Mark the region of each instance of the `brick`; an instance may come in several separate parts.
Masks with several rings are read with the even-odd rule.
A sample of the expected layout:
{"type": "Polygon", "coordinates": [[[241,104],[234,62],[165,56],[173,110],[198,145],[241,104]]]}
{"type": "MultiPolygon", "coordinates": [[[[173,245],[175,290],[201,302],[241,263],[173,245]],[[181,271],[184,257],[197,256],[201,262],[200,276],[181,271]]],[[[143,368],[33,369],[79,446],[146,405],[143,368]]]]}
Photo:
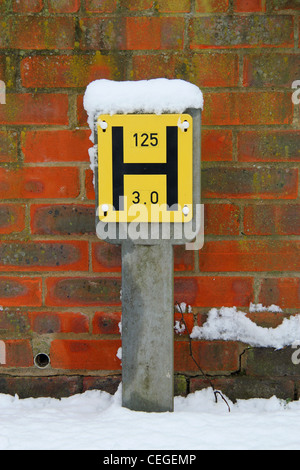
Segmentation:
{"type": "Polygon", "coordinates": [[[233,139],[231,130],[207,129],[203,129],[201,135],[201,157],[202,161],[232,161],[233,157],[233,139]]]}
{"type": "Polygon", "coordinates": [[[300,132],[296,130],[277,130],[275,131],[270,130],[266,131],[243,131],[238,133],[238,160],[244,162],[264,161],[269,162],[275,161],[298,162],[300,161],[300,153],[299,144],[300,132]]]}
{"type": "Polygon", "coordinates": [[[74,19],[70,17],[48,17],[34,16],[30,15],[25,17],[12,17],[5,20],[3,26],[3,33],[0,42],[0,48],[28,49],[39,50],[45,49],[50,50],[58,49],[67,50],[73,49],[75,40],[75,26],[74,19]]]}
{"type": "Polygon", "coordinates": [[[204,209],[204,233],[207,235],[230,236],[239,235],[240,231],[240,210],[238,206],[231,204],[205,204],[204,209]]]}
{"type": "Polygon", "coordinates": [[[6,364],[0,366],[0,368],[11,367],[29,367],[33,365],[33,357],[31,345],[29,340],[21,339],[16,339],[14,340],[5,340],[6,354],[6,364]]]}
{"type": "Polygon", "coordinates": [[[96,312],[93,318],[92,327],[92,334],[109,334],[120,335],[120,329],[119,324],[121,321],[121,312],[120,311],[116,312],[96,312]]]}
{"type": "Polygon", "coordinates": [[[65,271],[63,270],[74,271],[81,270],[88,271],[88,244],[84,241],[69,241],[51,242],[47,241],[41,242],[17,242],[2,242],[0,245],[0,271],[65,271]]]}
{"type": "Polygon", "coordinates": [[[89,320],[87,316],[81,313],[65,312],[61,313],[51,312],[29,312],[28,315],[29,320],[32,331],[33,331],[39,334],[66,333],[89,333],[89,320]]]}
{"type": "Polygon", "coordinates": [[[71,396],[82,392],[82,380],[81,376],[68,376],[64,376],[28,377],[23,376],[19,377],[4,376],[0,377],[0,392],[14,396],[16,393],[20,399],[29,398],[51,397],[58,399],[71,396]]]}
{"type": "Polygon", "coordinates": [[[78,169],[73,167],[60,167],[56,168],[34,167],[29,168],[24,168],[16,171],[0,168],[0,195],[1,199],[32,198],[65,198],[78,196],[79,192],[79,178],[78,169]]]}
{"type": "Polygon", "coordinates": [[[18,155],[18,137],[16,131],[4,130],[0,132],[0,163],[12,163],[17,161],[18,155]]]}
{"type": "Polygon", "coordinates": [[[50,12],[55,13],[74,13],[78,11],[80,7],[80,0],[60,0],[58,3],[57,0],[49,0],[48,3],[48,7],[50,12]]]}
{"type": "Polygon", "coordinates": [[[156,7],[160,12],[165,13],[183,13],[190,12],[191,8],[191,1],[189,0],[157,0],[156,7]]]}
{"type": "Polygon", "coordinates": [[[46,280],[47,290],[46,304],[50,306],[98,306],[109,305],[113,306],[117,305],[121,305],[120,293],[121,285],[121,278],[106,278],[85,277],[57,278],[53,277],[46,280]]]}
{"type": "Polygon", "coordinates": [[[212,48],[243,47],[247,48],[252,47],[293,47],[294,43],[293,36],[293,18],[288,16],[278,16],[256,15],[254,14],[250,16],[215,16],[195,18],[191,19],[189,27],[190,37],[190,46],[192,49],[199,48],[212,48]]]}
{"type": "Polygon", "coordinates": [[[121,362],[116,355],[119,347],[121,347],[121,340],[66,340],[58,339],[52,341],[50,350],[51,364],[53,369],[84,370],[121,370],[121,362]]]}
{"type": "Polygon", "coordinates": [[[227,12],[228,10],[229,4],[229,0],[209,0],[211,1],[203,0],[196,0],[196,12],[205,13],[220,13],[227,12]]]}
{"type": "Polygon", "coordinates": [[[88,127],[87,119],[88,119],[87,113],[84,108],[83,105],[83,95],[79,95],[77,98],[77,122],[78,126],[83,127],[88,127]]]}
{"type": "Polygon", "coordinates": [[[86,11],[96,13],[110,13],[116,10],[116,0],[86,0],[85,5],[86,11]]]}
{"type": "Polygon", "coordinates": [[[92,170],[86,170],[85,175],[85,185],[86,195],[87,199],[91,200],[95,200],[95,190],[93,182],[93,174],[92,170]]]}
{"type": "Polygon", "coordinates": [[[198,277],[175,277],[174,282],[174,301],[179,303],[183,302],[194,307],[206,307],[206,308],[227,306],[230,307],[234,306],[239,307],[248,307],[253,300],[253,279],[250,277],[238,277],[216,276],[200,276],[198,277]]]}
{"type": "Polygon", "coordinates": [[[203,114],[203,125],[261,125],[292,124],[293,120],[293,105],[290,94],[286,92],[258,92],[236,92],[204,93],[205,104],[203,114]]]}
{"type": "Polygon", "coordinates": [[[285,87],[291,89],[291,83],[299,78],[300,74],[300,65],[299,56],[294,54],[264,54],[247,55],[244,58],[244,63],[243,86],[259,87],[272,87],[276,86],[285,87]]]}
{"type": "Polygon", "coordinates": [[[21,204],[0,204],[0,234],[9,234],[22,232],[25,228],[25,205],[21,204]]]}
{"type": "Polygon", "coordinates": [[[33,204],[31,207],[31,231],[33,234],[48,235],[74,235],[95,234],[95,207],[75,204],[69,205],[61,205],[57,204],[51,205],[37,205],[33,204]]]}
{"type": "Polygon", "coordinates": [[[185,336],[190,335],[193,329],[194,325],[194,317],[193,313],[188,313],[184,312],[182,313],[175,310],[174,321],[174,327],[175,335],[181,336],[185,336]],[[181,332],[180,332],[175,328],[176,324],[175,322],[179,322],[180,328],[184,328],[185,329],[181,332]],[[183,315],[184,322],[182,321],[182,317],[183,315]]]}
{"type": "Polygon", "coordinates": [[[6,72],[5,67],[6,69],[5,62],[5,56],[0,56],[0,79],[5,82],[5,78],[6,72]]]}
{"type": "MultiPolygon", "coordinates": [[[[234,372],[239,370],[239,348],[237,343],[221,341],[192,341],[192,347],[193,355],[203,371],[208,372],[234,372]]],[[[189,343],[186,341],[175,341],[174,348],[174,368],[176,372],[201,372],[190,356],[189,351],[189,343]]]]}
{"type": "Polygon", "coordinates": [[[13,4],[12,4],[14,13],[15,12],[34,13],[36,13],[41,11],[43,7],[43,0],[13,0],[13,4]]]}
{"type": "Polygon", "coordinates": [[[41,306],[42,302],[42,280],[38,278],[20,277],[22,276],[14,277],[1,276],[0,281],[0,305],[4,307],[15,307],[19,306],[36,307],[41,306]]]}
{"type": "Polygon", "coordinates": [[[300,308],[300,282],[299,278],[287,277],[282,277],[280,278],[266,278],[262,280],[259,292],[259,302],[265,305],[270,305],[274,304],[279,306],[281,309],[300,308]]]}
{"type": "Polygon", "coordinates": [[[300,366],[292,363],[292,356],[295,351],[296,350],[290,347],[286,347],[282,349],[266,348],[252,348],[246,349],[245,353],[242,356],[242,362],[241,364],[243,373],[249,376],[274,377],[279,377],[288,376],[292,377],[299,376],[300,366]]]}
{"type": "Polygon", "coordinates": [[[255,324],[264,328],[275,328],[282,324],[283,320],[291,315],[285,315],[284,313],[276,312],[262,311],[264,312],[251,312],[247,314],[247,317],[251,319],[251,321],[255,323],[255,324]]]}
{"type": "Polygon", "coordinates": [[[298,192],[298,170],[293,168],[289,169],[273,168],[252,168],[207,168],[202,170],[202,196],[205,198],[220,198],[263,199],[293,199],[297,198],[298,192]]]}
{"type": "Polygon", "coordinates": [[[84,392],[88,390],[97,390],[104,391],[113,395],[116,393],[121,382],[121,375],[111,375],[103,377],[104,376],[96,376],[92,375],[94,376],[89,376],[83,377],[82,382],[82,391],[84,392]]]}
{"type": "Polygon", "coordinates": [[[26,162],[89,162],[89,157],[88,150],[92,145],[90,138],[90,131],[77,129],[75,130],[57,130],[53,131],[43,130],[35,130],[22,133],[21,146],[25,161],[26,162]]]}
{"type": "Polygon", "coordinates": [[[86,87],[90,82],[100,78],[119,80],[124,77],[124,61],[120,58],[117,62],[114,57],[97,53],[93,55],[81,55],[65,56],[58,55],[48,56],[36,56],[24,58],[21,63],[21,76],[23,87],[44,88],[59,88],[86,87]]]}
{"type": "Polygon", "coordinates": [[[268,8],[272,11],[284,11],[289,9],[290,10],[300,10],[299,0],[270,0],[268,3],[268,8]]]}
{"type": "Polygon", "coordinates": [[[154,17],[128,17],[126,20],[126,49],[131,50],[148,50],[173,49],[177,50],[183,48],[184,24],[184,18],[154,17]]]}
{"type": "Polygon", "coordinates": [[[179,271],[192,271],[194,268],[194,252],[191,250],[187,250],[185,249],[185,245],[175,245],[174,248],[174,269],[176,272],[179,271]]]}
{"type": "Polygon", "coordinates": [[[236,240],[206,241],[205,245],[199,253],[199,267],[201,272],[277,272],[300,271],[300,242],[295,240],[291,241],[284,241],[276,240],[236,240]]]}
{"type": "Polygon", "coordinates": [[[24,93],[26,94],[6,94],[6,105],[0,106],[0,124],[34,125],[68,125],[68,96],[64,94],[33,94],[35,95],[24,93]]]}
{"type": "Polygon", "coordinates": [[[233,7],[235,12],[264,12],[265,10],[264,0],[234,0],[233,7]]]}
{"type": "Polygon", "coordinates": [[[97,51],[101,50],[122,50],[126,49],[126,19],[123,17],[112,18],[110,17],[104,18],[91,16],[93,17],[81,18],[79,24],[81,32],[80,48],[84,50],[93,50],[97,51]]]}
{"type": "Polygon", "coordinates": [[[166,78],[179,78],[187,80],[197,85],[201,88],[206,87],[229,87],[238,85],[238,57],[236,54],[226,53],[219,54],[215,53],[198,53],[190,55],[174,54],[170,55],[163,54],[161,55],[138,55],[133,57],[133,78],[136,80],[165,77],[166,78]],[[210,66],[213,62],[214,67],[210,66]]]}
{"type": "Polygon", "coordinates": [[[249,235],[300,235],[300,204],[274,205],[258,204],[260,205],[249,205],[244,208],[244,234],[249,235]]]}

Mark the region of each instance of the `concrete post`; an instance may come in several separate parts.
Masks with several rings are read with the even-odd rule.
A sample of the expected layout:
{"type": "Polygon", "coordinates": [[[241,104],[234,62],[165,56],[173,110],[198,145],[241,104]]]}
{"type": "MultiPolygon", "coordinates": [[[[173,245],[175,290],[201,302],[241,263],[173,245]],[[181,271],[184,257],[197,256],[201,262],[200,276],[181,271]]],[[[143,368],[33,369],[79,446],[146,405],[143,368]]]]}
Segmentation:
{"type": "Polygon", "coordinates": [[[174,366],[173,337],[174,328],[173,269],[173,247],[170,242],[162,243],[158,245],[138,245],[126,240],[122,245],[122,380],[123,406],[137,411],[158,412],[173,411],[174,366]]]}

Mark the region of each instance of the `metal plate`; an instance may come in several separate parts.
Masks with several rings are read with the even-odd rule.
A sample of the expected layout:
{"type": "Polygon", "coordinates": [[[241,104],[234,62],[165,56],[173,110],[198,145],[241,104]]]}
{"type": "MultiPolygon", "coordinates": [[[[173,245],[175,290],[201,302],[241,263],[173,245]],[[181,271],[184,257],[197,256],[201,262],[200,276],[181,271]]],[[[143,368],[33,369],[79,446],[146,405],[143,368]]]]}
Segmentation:
{"type": "Polygon", "coordinates": [[[189,114],[128,114],[126,115],[100,115],[97,122],[98,148],[98,216],[100,221],[107,222],[190,222],[193,217],[193,117],[189,114]]]}

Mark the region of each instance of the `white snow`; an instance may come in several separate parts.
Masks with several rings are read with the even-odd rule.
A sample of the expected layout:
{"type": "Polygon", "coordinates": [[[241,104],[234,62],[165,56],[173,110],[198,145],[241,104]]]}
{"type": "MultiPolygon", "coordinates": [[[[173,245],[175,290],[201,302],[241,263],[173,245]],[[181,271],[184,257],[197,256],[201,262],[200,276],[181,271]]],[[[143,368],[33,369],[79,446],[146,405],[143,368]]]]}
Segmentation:
{"type": "MultiPolygon", "coordinates": [[[[235,307],[229,308],[225,306],[220,309],[213,308],[209,311],[207,320],[202,327],[195,326],[190,336],[194,339],[201,339],[214,340],[218,339],[228,341],[240,341],[246,343],[251,346],[262,347],[270,347],[278,349],[291,345],[300,340],[300,315],[295,315],[288,318],[284,318],[281,324],[275,328],[267,328],[259,326],[249,318],[247,317],[245,312],[239,311],[235,307]]],[[[273,311],[279,311],[278,307],[272,306],[273,311]]]]}
{"type": "MultiPolygon", "coordinates": [[[[190,394],[186,397],[174,397],[175,408],[173,413],[148,413],[131,411],[121,406],[121,388],[112,396],[105,392],[90,391],[59,400],[51,398],[36,398],[21,399],[8,395],[0,394],[0,450],[111,450],[118,456],[117,450],[161,450],[162,455],[168,449],[178,452],[186,450],[300,450],[299,420],[300,416],[300,401],[287,403],[275,397],[264,399],[239,400],[234,404],[227,399],[230,406],[230,414],[224,401],[220,399],[215,404],[213,392],[210,388],[190,394]]],[[[101,463],[101,453],[96,457],[101,463]]]]}

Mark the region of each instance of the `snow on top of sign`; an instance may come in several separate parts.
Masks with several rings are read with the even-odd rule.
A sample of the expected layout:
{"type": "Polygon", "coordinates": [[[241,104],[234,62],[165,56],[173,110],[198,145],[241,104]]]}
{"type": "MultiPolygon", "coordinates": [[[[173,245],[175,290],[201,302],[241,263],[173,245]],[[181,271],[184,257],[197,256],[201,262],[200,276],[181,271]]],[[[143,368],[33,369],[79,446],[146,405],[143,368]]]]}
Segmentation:
{"type": "Polygon", "coordinates": [[[160,78],[156,79],[135,81],[113,81],[105,79],[95,80],[88,85],[84,96],[84,107],[88,114],[88,122],[92,130],[95,117],[101,114],[111,114],[146,113],[161,114],[165,112],[178,113],[182,113],[188,108],[203,108],[203,96],[201,90],[195,85],[180,79],[173,79],[160,78]]]}

